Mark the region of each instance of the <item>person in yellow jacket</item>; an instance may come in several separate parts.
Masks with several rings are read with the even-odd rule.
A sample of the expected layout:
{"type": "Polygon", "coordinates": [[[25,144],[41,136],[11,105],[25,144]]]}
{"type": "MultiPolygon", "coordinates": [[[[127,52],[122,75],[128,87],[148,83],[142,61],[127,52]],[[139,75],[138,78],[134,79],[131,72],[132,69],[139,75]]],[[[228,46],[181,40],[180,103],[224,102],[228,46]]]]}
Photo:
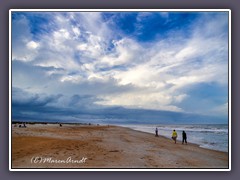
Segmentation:
{"type": "Polygon", "coordinates": [[[174,141],[176,145],[177,133],[175,130],[175,128],[172,133],[172,138],[174,141]]]}

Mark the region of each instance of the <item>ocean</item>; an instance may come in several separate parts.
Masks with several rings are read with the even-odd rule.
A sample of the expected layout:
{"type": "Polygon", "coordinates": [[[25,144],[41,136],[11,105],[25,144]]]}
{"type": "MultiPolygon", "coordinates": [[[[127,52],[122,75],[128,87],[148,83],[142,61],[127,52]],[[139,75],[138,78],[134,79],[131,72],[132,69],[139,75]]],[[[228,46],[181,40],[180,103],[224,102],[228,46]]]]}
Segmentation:
{"type": "Polygon", "coordinates": [[[124,124],[126,125],[121,125],[119,126],[127,127],[131,128],[131,129],[150,133],[155,134],[155,130],[157,126],[158,130],[158,134],[167,138],[171,139],[171,135],[174,128],[177,131],[178,135],[178,140],[182,141],[182,131],[184,130],[187,134],[187,140],[188,142],[196,144],[203,148],[221,151],[226,152],[228,152],[229,147],[228,138],[228,125],[226,124],[220,124],[202,125],[204,124],[198,125],[146,125],[136,125],[130,124],[132,125],[128,125],[124,124]]]}

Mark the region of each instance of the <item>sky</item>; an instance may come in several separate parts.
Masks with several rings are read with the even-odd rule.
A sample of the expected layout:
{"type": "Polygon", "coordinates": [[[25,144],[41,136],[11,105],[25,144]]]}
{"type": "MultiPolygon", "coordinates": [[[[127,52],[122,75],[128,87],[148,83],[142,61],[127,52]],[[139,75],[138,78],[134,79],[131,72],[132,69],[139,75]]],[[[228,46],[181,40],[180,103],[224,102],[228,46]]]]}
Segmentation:
{"type": "Polygon", "coordinates": [[[11,59],[12,73],[12,120],[68,122],[117,123],[228,123],[228,12],[160,12],[12,12],[11,23],[11,37],[12,55],[11,59]]]}

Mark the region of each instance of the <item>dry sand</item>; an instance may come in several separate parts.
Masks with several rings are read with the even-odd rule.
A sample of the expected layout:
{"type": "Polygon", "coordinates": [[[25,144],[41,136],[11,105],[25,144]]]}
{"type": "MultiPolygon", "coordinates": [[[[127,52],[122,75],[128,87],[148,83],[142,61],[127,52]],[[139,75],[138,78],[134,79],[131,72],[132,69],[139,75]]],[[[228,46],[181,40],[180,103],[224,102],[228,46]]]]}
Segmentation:
{"type": "Polygon", "coordinates": [[[27,128],[12,127],[12,168],[171,168],[214,168],[228,168],[228,153],[205,149],[201,148],[193,144],[182,145],[180,141],[176,144],[170,139],[162,137],[156,137],[152,134],[136,131],[126,128],[114,126],[98,126],[64,125],[61,127],[52,124],[44,125],[37,124],[33,125],[27,125],[27,128]]]}

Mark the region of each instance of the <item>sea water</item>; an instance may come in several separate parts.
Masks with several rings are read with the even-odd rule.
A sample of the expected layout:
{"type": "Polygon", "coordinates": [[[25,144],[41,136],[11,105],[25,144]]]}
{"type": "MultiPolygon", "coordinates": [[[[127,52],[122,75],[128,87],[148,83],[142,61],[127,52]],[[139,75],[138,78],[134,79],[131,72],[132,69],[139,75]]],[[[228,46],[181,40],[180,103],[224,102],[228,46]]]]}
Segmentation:
{"type": "Polygon", "coordinates": [[[155,130],[157,126],[158,130],[158,134],[171,139],[171,135],[174,128],[177,131],[178,135],[178,140],[182,141],[182,131],[185,131],[187,134],[187,140],[188,142],[196,144],[203,148],[211,149],[226,152],[228,152],[229,148],[229,137],[228,135],[229,133],[227,124],[218,124],[204,125],[200,124],[202,125],[122,125],[120,126],[128,127],[132,129],[144,132],[155,134],[155,130]]]}

